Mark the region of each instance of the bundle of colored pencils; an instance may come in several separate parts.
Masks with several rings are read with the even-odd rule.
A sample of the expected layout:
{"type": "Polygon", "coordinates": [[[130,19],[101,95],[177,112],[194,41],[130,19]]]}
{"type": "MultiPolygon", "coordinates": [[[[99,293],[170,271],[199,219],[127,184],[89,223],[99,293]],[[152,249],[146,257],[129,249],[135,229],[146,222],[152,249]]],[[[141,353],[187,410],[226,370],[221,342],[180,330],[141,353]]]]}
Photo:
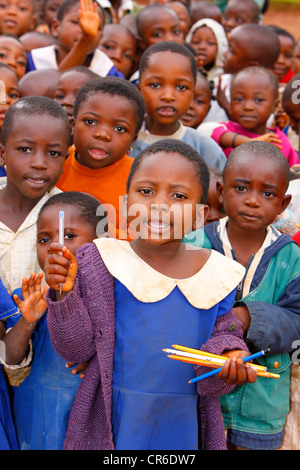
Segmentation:
{"type": "MultiPolygon", "coordinates": [[[[169,358],[180,361],[189,363],[202,365],[218,369],[222,368],[222,367],[228,358],[224,356],[221,356],[198,350],[182,346],[176,345],[172,345],[172,349],[163,349],[164,352],[166,352],[169,358]]],[[[248,363],[256,372],[258,376],[273,378],[279,379],[280,375],[268,372],[266,367],[252,363],[248,363]]],[[[254,357],[258,357],[264,355],[266,351],[262,351],[246,358],[248,361],[253,359],[254,357]]],[[[199,376],[197,379],[200,380],[199,376]]]]}

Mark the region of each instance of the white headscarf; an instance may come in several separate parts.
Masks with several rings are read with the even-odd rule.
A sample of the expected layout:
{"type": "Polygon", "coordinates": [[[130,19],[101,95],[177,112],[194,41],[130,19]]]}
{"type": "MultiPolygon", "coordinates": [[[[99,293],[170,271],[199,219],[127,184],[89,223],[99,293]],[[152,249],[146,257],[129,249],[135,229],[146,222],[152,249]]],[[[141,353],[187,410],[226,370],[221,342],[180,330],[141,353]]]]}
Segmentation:
{"type": "Polygon", "coordinates": [[[210,18],[205,18],[196,22],[191,28],[188,33],[186,37],[186,42],[191,43],[192,36],[197,29],[203,26],[207,26],[213,32],[217,42],[217,53],[214,64],[211,70],[207,72],[209,80],[213,80],[217,76],[223,73],[223,69],[221,65],[223,61],[223,57],[224,53],[228,48],[228,42],[226,34],[224,29],[222,25],[216,21],[210,18]]]}

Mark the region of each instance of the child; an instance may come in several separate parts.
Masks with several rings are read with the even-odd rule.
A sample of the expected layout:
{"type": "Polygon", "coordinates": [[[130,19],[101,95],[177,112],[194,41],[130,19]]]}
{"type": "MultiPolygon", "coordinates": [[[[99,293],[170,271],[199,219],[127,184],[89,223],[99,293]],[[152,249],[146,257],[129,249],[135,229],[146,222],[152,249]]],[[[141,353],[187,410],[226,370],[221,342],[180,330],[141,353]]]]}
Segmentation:
{"type": "Polygon", "coordinates": [[[86,67],[82,66],[79,66],[70,68],[60,76],[57,82],[54,93],[52,94],[52,98],[60,104],[65,110],[68,116],[70,121],[71,127],[73,127],[74,123],[73,109],[76,96],[79,90],[84,84],[93,79],[98,78],[98,75],[86,67]]]}
{"type": "Polygon", "coordinates": [[[223,64],[223,56],[228,47],[228,43],[224,29],[219,23],[211,19],[202,19],[193,25],[186,38],[186,42],[191,44],[195,50],[197,56],[198,68],[203,68],[206,73],[207,71],[208,80],[212,80],[220,75],[223,71],[222,62],[223,64]]]}
{"type": "Polygon", "coordinates": [[[133,150],[129,155],[135,156],[149,144],[166,137],[182,141],[190,145],[197,150],[209,166],[223,168],[225,161],[225,157],[221,149],[208,137],[200,135],[196,130],[185,126],[180,121],[182,116],[188,111],[193,95],[197,73],[197,66],[194,56],[188,48],[173,41],[164,41],[148,48],[144,53],[141,59],[139,73],[140,71],[139,88],[144,99],[146,108],[145,128],[139,132],[138,139],[133,146],[133,150]]]}
{"type": "Polygon", "coordinates": [[[44,48],[33,49],[28,55],[28,70],[33,70],[41,68],[54,68],[63,71],[77,65],[83,65],[102,76],[111,75],[124,76],[116,70],[112,61],[101,51],[97,47],[101,37],[103,25],[103,15],[98,4],[90,0],[86,2],[77,0],[65,0],[59,9],[57,16],[57,20],[53,23],[52,30],[53,36],[57,39],[58,43],[44,48]]]}
{"type": "MultiPolygon", "coordinates": [[[[65,358],[92,358],[73,406],[64,445],[64,449],[129,449],[134,450],[166,449],[198,449],[197,396],[196,389],[187,382],[194,374],[194,366],[171,361],[162,354],[162,349],[173,341],[223,353],[224,348],[236,357],[247,354],[239,331],[231,332],[228,328],[233,319],[230,310],[237,283],[242,274],[240,266],[231,261],[217,273],[216,266],[229,262],[226,258],[205,250],[186,250],[181,242],[183,233],[205,219],[206,209],[203,205],[207,195],[209,176],[206,164],[196,151],[184,143],[171,140],[163,140],[149,147],[138,156],[133,165],[128,179],[126,204],[129,223],[138,227],[135,240],[130,243],[114,239],[100,239],[78,251],[76,260],[66,248],[52,243],[45,267],[46,280],[50,288],[48,299],[48,326],[55,349],[65,358]],[[210,290],[206,283],[209,275],[214,277],[214,289],[210,290]],[[63,282],[63,293],[59,296],[57,282],[63,282]],[[225,281],[223,269],[231,273],[225,281]],[[57,248],[63,251],[63,256],[57,254],[57,248]],[[74,314],[74,307],[81,315],[74,314]],[[215,335],[214,325],[220,336],[215,335]]],[[[205,396],[209,389],[209,397],[203,396],[201,425],[203,448],[224,448],[224,432],[218,409],[218,401],[215,395],[229,390],[216,376],[202,391],[205,396]]],[[[234,373],[238,373],[238,382],[255,381],[252,368],[246,369],[238,358],[236,364],[230,361],[222,372],[224,379],[235,384],[234,373]]]]}
{"type": "Polygon", "coordinates": [[[258,450],[276,450],[282,445],[285,418],[289,408],[290,354],[295,347],[294,341],[299,339],[300,321],[300,253],[299,248],[290,237],[279,233],[272,225],[275,218],[285,210],[291,198],[286,192],[289,181],[289,167],[286,159],[276,147],[266,142],[247,142],[230,153],[223,174],[223,184],[217,188],[227,216],[219,221],[205,226],[204,246],[216,250],[246,267],[246,274],[238,289],[234,311],[237,319],[241,322],[245,337],[250,350],[264,349],[269,346],[271,354],[259,359],[259,363],[269,370],[280,375],[280,380],[258,377],[256,384],[246,384],[242,387],[238,387],[228,395],[220,398],[227,435],[230,447],[258,450]]]}
{"type": "Polygon", "coordinates": [[[300,162],[297,152],[293,148],[288,138],[278,127],[274,128],[268,128],[267,123],[268,119],[272,113],[276,104],[278,96],[278,81],[273,73],[264,68],[258,67],[249,67],[236,74],[232,80],[231,89],[231,112],[232,120],[225,123],[220,123],[220,126],[215,128],[211,136],[223,149],[227,157],[233,148],[251,139],[262,140],[270,142],[279,147],[286,158],[290,167],[300,162]]]}
{"type": "Polygon", "coordinates": [[[4,285],[10,294],[16,288],[20,287],[22,279],[38,269],[36,250],[36,219],[40,208],[47,199],[59,191],[55,186],[63,170],[64,163],[71,140],[71,133],[69,121],[65,112],[59,104],[48,98],[44,97],[33,96],[20,99],[11,106],[6,113],[2,128],[1,137],[3,148],[1,154],[1,163],[6,165],[7,178],[1,178],[0,203],[0,277],[4,285]]]}
{"type": "Polygon", "coordinates": [[[255,0],[230,0],[227,4],[226,8],[222,15],[222,24],[229,39],[229,37],[231,32],[234,28],[243,24],[254,23],[258,24],[260,15],[259,8],[255,0]]]}
{"type": "Polygon", "coordinates": [[[168,2],[167,0],[167,6],[175,12],[179,18],[182,32],[184,38],[186,38],[186,36],[190,28],[191,24],[189,9],[187,5],[180,1],[173,0],[169,0],[168,2]]]}
{"type": "Polygon", "coordinates": [[[37,18],[35,10],[35,5],[33,0],[4,0],[3,5],[0,12],[0,34],[8,33],[15,35],[19,37],[29,31],[32,31],[35,27],[37,22],[37,18]]]}
{"type": "Polygon", "coordinates": [[[77,94],[73,110],[74,119],[73,138],[75,150],[65,162],[64,171],[56,186],[63,191],[77,190],[90,193],[104,205],[109,217],[111,236],[121,236],[119,229],[123,230],[122,210],[119,199],[126,191],[126,182],[133,160],[127,153],[133,142],[136,138],[143,121],[145,110],[143,99],[135,86],[120,78],[114,77],[106,77],[93,80],[85,84],[77,94]]]}
{"type": "Polygon", "coordinates": [[[40,14],[41,18],[40,19],[40,23],[37,27],[36,30],[39,32],[43,32],[49,35],[51,35],[51,30],[53,21],[57,20],[56,19],[59,8],[63,2],[63,0],[43,0],[42,3],[40,14]]]}
{"type": "Polygon", "coordinates": [[[201,19],[207,18],[211,18],[219,23],[221,23],[221,17],[222,17],[220,8],[215,4],[210,1],[206,1],[202,0],[200,2],[196,1],[191,3],[190,6],[191,25],[195,24],[195,23],[201,19]]]}
{"type": "Polygon", "coordinates": [[[295,45],[295,40],[293,36],[286,30],[275,25],[266,26],[277,34],[280,42],[280,53],[275,63],[272,68],[272,70],[278,79],[281,84],[286,84],[291,79],[294,74],[292,67],[292,62],[293,52],[295,45]]]}
{"type": "Polygon", "coordinates": [[[99,44],[99,49],[103,51],[113,62],[117,70],[123,74],[125,78],[129,78],[132,68],[137,50],[137,39],[129,29],[121,24],[109,24],[104,26],[102,37],[99,44]]]}
{"type": "Polygon", "coordinates": [[[158,42],[167,41],[174,41],[183,44],[184,40],[180,24],[180,20],[176,13],[164,4],[153,4],[145,7],[138,13],[136,21],[137,21],[137,25],[138,43],[141,50],[144,51],[150,46],[158,42]]]}
{"type": "Polygon", "coordinates": [[[199,126],[205,119],[209,113],[211,106],[212,92],[211,88],[210,83],[207,79],[202,73],[198,71],[197,76],[196,83],[192,100],[189,108],[186,113],[182,116],[181,120],[184,125],[191,128],[197,129],[199,126]]]}
{"type": "Polygon", "coordinates": [[[25,74],[26,70],[27,58],[24,46],[23,45],[20,40],[9,35],[2,34],[0,37],[0,62],[4,63],[13,68],[17,75],[19,81],[25,74]]]}
{"type": "Polygon", "coordinates": [[[298,74],[300,71],[300,38],[296,43],[293,51],[292,64],[292,69],[294,73],[294,74],[298,74]]]}
{"type": "MultiPolygon", "coordinates": [[[[235,28],[230,35],[230,38],[228,51],[224,55],[224,74],[220,75],[215,81],[216,91],[216,97],[220,106],[224,111],[224,120],[228,120],[231,118],[230,113],[230,86],[233,75],[247,67],[252,66],[257,66],[264,67],[268,69],[272,68],[277,59],[280,52],[280,42],[277,35],[265,26],[257,24],[248,23],[235,28]]],[[[213,119],[216,121],[220,121],[220,119],[213,119]]]]}
{"type": "Polygon", "coordinates": [[[219,195],[217,190],[219,182],[222,182],[222,172],[218,169],[214,168],[210,168],[210,181],[208,194],[207,198],[206,203],[209,209],[207,217],[205,223],[205,225],[219,220],[225,216],[224,208],[223,204],[220,200],[219,195]]]}
{"type": "Polygon", "coordinates": [[[5,360],[5,350],[2,346],[4,345],[5,323],[6,319],[11,316],[18,313],[18,309],[11,299],[0,278],[0,338],[1,342],[0,351],[0,426],[0,450],[19,450],[19,446],[16,433],[14,421],[11,404],[11,397],[10,397],[2,367],[5,360]]]}
{"type": "Polygon", "coordinates": [[[1,131],[3,126],[3,122],[7,111],[11,105],[19,99],[20,95],[17,76],[14,70],[10,67],[4,63],[0,63],[0,79],[5,85],[5,103],[1,102],[0,107],[0,138],[2,142],[1,135],[1,131]]]}
{"type": "MultiPolygon", "coordinates": [[[[81,381],[81,376],[73,376],[81,370],[82,364],[71,371],[66,368],[65,362],[53,349],[47,327],[47,312],[42,290],[40,286],[41,278],[41,272],[37,277],[34,272],[29,279],[23,279],[22,290],[17,288],[13,297],[20,309],[23,316],[32,327],[30,341],[32,352],[32,358],[30,374],[19,386],[13,388],[13,407],[18,438],[20,449],[33,450],[61,450],[65,436],[69,415],[75,395],[81,381]]],[[[59,211],[63,209],[65,226],[64,235],[65,245],[74,256],[78,248],[85,243],[90,243],[103,233],[99,227],[105,228],[102,217],[96,215],[99,210],[99,202],[93,197],[87,194],[75,192],[65,192],[51,197],[42,207],[39,214],[37,224],[37,255],[40,268],[43,270],[49,247],[52,242],[58,243],[59,211]]],[[[25,356],[29,344],[24,325],[24,321],[19,314],[7,320],[7,327],[13,327],[9,334],[14,334],[14,330],[19,329],[18,338],[15,332],[15,343],[23,339],[23,352],[25,356]]]]}
{"type": "Polygon", "coordinates": [[[40,69],[38,70],[34,70],[25,74],[23,78],[19,82],[20,97],[31,96],[45,96],[52,99],[59,79],[62,73],[56,69],[40,69]]]}

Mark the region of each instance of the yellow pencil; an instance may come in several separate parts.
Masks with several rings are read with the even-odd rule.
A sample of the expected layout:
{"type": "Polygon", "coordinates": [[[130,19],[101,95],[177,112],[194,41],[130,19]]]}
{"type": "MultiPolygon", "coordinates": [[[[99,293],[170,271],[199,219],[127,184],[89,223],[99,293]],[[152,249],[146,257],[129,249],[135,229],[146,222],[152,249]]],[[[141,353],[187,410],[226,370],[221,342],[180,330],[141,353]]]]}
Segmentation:
{"type": "MultiPolygon", "coordinates": [[[[226,360],[226,358],[225,356],[217,355],[199,350],[178,345],[172,345],[173,348],[179,350],[192,353],[195,354],[199,354],[202,356],[207,356],[213,358],[224,360],[226,360]]],[[[252,364],[251,362],[251,365],[255,365],[255,368],[264,371],[268,370],[266,368],[266,367],[256,364],[252,364]]]]}

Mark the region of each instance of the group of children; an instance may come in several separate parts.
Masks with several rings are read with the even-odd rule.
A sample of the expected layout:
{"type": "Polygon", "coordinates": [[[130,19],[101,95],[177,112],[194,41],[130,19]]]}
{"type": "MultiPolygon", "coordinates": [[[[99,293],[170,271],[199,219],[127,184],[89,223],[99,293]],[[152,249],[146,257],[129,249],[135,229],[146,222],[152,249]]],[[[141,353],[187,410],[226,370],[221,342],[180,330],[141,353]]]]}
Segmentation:
{"type": "Polygon", "coordinates": [[[297,212],[289,191],[296,188],[299,163],[299,43],[283,29],[262,24],[262,5],[253,0],[229,0],[222,13],[216,2],[168,2],[143,6],[128,2],[80,0],[46,1],[38,7],[30,0],[7,0],[0,12],[0,79],[6,87],[0,106],[0,354],[0,449],[21,450],[200,450],[251,449],[255,450],[298,449],[300,441],[297,402],[298,366],[295,360],[300,332],[300,259],[297,212]],[[227,358],[221,372],[194,385],[188,381],[207,372],[207,366],[168,359],[161,350],[176,344],[227,358]],[[243,358],[262,349],[270,352],[254,362],[281,378],[261,377],[243,358]],[[59,229],[59,212],[64,211],[63,235],[59,229]]]}

